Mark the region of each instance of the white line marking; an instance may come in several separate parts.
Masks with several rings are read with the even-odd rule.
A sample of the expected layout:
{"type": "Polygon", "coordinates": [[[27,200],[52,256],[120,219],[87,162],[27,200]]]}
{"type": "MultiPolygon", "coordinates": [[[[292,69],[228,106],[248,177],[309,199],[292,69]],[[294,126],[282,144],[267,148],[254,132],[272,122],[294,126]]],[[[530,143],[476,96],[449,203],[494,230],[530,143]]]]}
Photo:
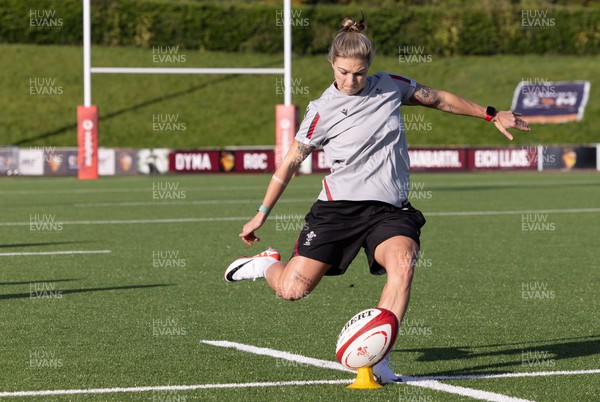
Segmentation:
{"type": "Polygon", "coordinates": [[[217,341],[203,340],[200,342],[207,344],[227,348],[232,348],[243,351],[259,355],[263,355],[311,365],[318,367],[331,369],[353,373],[355,373],[355,371],[348,369],[337,362],[312,358],[304,356],[283,351],[274,350],[274,349],[258,347],[229,341],[217,341]]]}
{"type": "MultiPolygon", "coordinates": [[[[431,190],[469,186],[486,188],[487,187],[542,187],[567,185],[571,186],[578,185],[597,185],[599,180],[570,180],[540,181],[537,175],[532,178],[536,181],[515,182],[505,181],[498,182],[492,181],[470,181],[454,182],[450,184],[442,183],[430,184],[426,182],[427,188],[431,190]]],[[[151,193],[150,181],[148,181],[148,187],[136,188],[109,187],[88,189],[66,189],[62,190],[58,189],[20,190],[4,190],[0,191],[0,195],[39,194],[79,194],[102,193],[120,193],[143,192],[151,193]]],[[[264,190],[266,185],[214,186],[188,187],[180,189],[188,191],[195,191],[216,190],[220,191],[241,190],[264,190]]],[[[305,184],[292,183],[293,189],[310,189],[317,192],[320,191],[320,184],[311,185],[305,184]]],[[[141,180],[120,178],[119,182],[134,182],[143,183],[143,179],[151,179],[144,176],[141,180]]],[[[62,179],[57,177],[51,179],[52,182],[61,181],[75,182],[73,178],[62,179]]],[[[21,177],[19,180],[28,181],[38,181],[38,179],[30,180],[21,177]]],[[[418,178],[425,177],[417,173],[418,178]]],[[[157,182],[168,182],[163,180],[157,180],[157,182]]],[[[517,173],[522,176],[524,173],[517,173]]]]}
{"type": "MultiPolygon", "coordinates": [[[[56,395],[93,394],[116,393],[160,391],[181,391],[201,389],[213,389],[259,387],[290,386],[315,385],[340,385],[352,383],[352,379],[342,380],[320,380],[298,381],[263,382],[214,384],[181,385],[130,387],[54,390],[22,391],[0,392],[0,397],[34,397],[56,395]]],[[[600,370],[579,370],[577,371],[537,372],[527,373],[514,373],[482,375],[449,376],[427,377],[403,377],[407,384],[418,386],[425,385],[426,388],[430,388],[437,387],[437,382],[430,380],[435,379],[453,380],[487,378],[523,377],[532,376],[563,375],[588,374],[599,374],[600,370]]],[[[519,399],[505,397],[505,399],[498,400],[504,402],[511,401],[524,401],[519,399]]],[[[216,345],[221,342],[226,341],[202,341],[205,343],[216,345]]],[[[471,390],[470,389],[461,387],[451,386],[457,388],[456,391],[461,393],[463,389],[471,390]]],[[[498,394],[488,395],[491,398],[498,394]]],[[[322,360],[321,362],[334,363],[322,360]]]]}
{"type": "Polygon", "coordinates": [[[445,376],[434,376],[412,377],[406,377],[416,381],[421,380],[457,380],[485,379],[506,378],[531,377],[558,376],[563,375],[573,375],[596,374],[600,374],[600,369],[591,369],[589,370],[561,371],[533,372],[505,373],[497,374],[479,374],[467,375],[445,376]]]}
{"type": "MultiPolygon", "coordinates": [[[[211,345],[235,349],[247,352],[279,358],[324,368],[328,368],[336,370],[347,371],[354,373],[354,371],[349,370],[338,363],[329,361],[311,358],[283,351],[280,351],[268,348],[264,348],[228,341],[216,341],[202,340],[199,342],[211,345]]],[[[486,401],[499,402],[531,402],[524,399],[514,398],[501,394],[486,391],[482,391],[469,388],[445,384],[439,382],[434,380],[420,380],[416,381],[413,377],[411,381],[406,381],[406,384],[456,394],[486,401]]]]}
{"type": "Polygon", "coordinates": [[[425,216],[474,216],[497,215],[513,215],[522,214],[545,213],[593,213],[600,212],[600,208],[572,208],[570,209],[550,209],[528,210],[517,210],[495,211],[459,211],[451,212],[453,211],[439,212],[424,212],[425,216]]]}
{"type": "Polygon", "coordinates": [[[411,382],[407,382],[407,384],[420,387],[469,397],[480,400],[498,402],[533,402],[525,399],[516,398],[501,394],[452,385],[440,383],[440,382],[432,380],[427,381],[411,382]]]}
{"type": "MultiPolygon", "coordinates": [[[[186,223],[209,222],[241,221],[248,221],[253,217],[220,217],[218,218],[176,218],[154,219],[145,219],[113,220],[83,221],[61,221],[60,223],[67,225],[91,225],[134,224],[151,224],[174,223],[186,223]]],[[[5,222],[0,224],[0,226],[21,226],[30,225],[30,222],[5,222]]]]}
{"type": "Polygon", "coordinates": [[[121,393],[132,392],[167,391],[181,391],[201,389],[237,388],[258,387],[291,386],[330,384],[349,384],[354,380],[309,380],[307,381],[293,381],[271,382],[232,383],[226,384],[210,384],[188,385],[155,386],[135,387],[102,388],[92,389],[77,389],[55,390],[24,391],[0,392],[0,397],[25,397],[30,396],[35,397],[39,396],[60,395],[87,394],[121,393]]]}
{"type": "MultiPolygon", "coordinates": [[[[222,222],[233,221],[248,221],[253,217],[215,217],[213,218],[207,217],[205,218],[176,218],[154,219],[107,220],[89,221],[63,221],[59,223],[70,225],[92,225],[96,224],[100,225],[107,224],[151,224],[174,223],[222,222]]],[[[463,216],[505,215],[514,215],[538,213],[595,213],[600,212],[600,208],[580,208],[578,209],[551,209],[529,210],[493,211],[467,211],[445,212],[425,212],[425,216],[438,216],[442,217],[463,216]]],[[[0,226],[21,226],[30,225],[30,222],[0,222],[0,226]]]]}
{"type": "MultiPolygon", "coordinates": [[[[112,193],[124,193],[141,192],[151,194],[153,190],[149,182],[148,187],[138,188],[124,188],[120,187],[114,188],[73,189],[35,190],[4,190],[0,191],[0,196],[13,195],[42,194],[92,194],[99,193],[103,194],[112,193]]],[[[266,184],[264,185],[250,185],[228,186],[213,186],[187,187],[181,186],[180,190],[191,191],[234,191],[247,190],[263,190],[266,188],[266,184]]],[[[299,185],[294,185],[293,189],[314,189],[317,194],[321,186],[299,185]]]]}
{"type": "Polygon", "coordinates": [[[16,252],[0,253],[0,257],[21,256],[29,256],[52,255],[64,255],[87,254],[104,254],[111,253],[111,250],[72,250],[68,251],[59,251],[37,252],[16,252]]]}
{"type": "MultiPolygon", "coordinates": [[[[253,201],[246,199],[214,199],[212,200],[165,200],[143,201],[117,202],[104,202],[82,203],[76,203],[72,206],[79,207],[102,207],[125,206],[170,206],[193,205],[209,205],[232,204],[239,204],[241,205],[253,201]]],[[[285,198],[279,200],[278,203],[307,203],[314,202],[316,198],[307,198],[299,199],[285,198]]]]}

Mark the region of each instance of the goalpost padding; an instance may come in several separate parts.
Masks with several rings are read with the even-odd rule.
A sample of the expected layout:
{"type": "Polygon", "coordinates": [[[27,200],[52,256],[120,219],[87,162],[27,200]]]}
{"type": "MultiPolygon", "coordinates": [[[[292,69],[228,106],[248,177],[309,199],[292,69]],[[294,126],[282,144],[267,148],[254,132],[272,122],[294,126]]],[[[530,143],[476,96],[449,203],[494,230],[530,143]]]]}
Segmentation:
{"type": "Polygon", "coordinates": [[[280,104],[276,106],[276,136],[275,159],[275,167],[278,168],[281,164],[286,154],[290,148],[295,136],[297,129],[296,125],[298,113],[298,107],[294,105],[286,105],[280,104]]]}
{"type": "Polygon", "coordinates": [[[98,179],[98,108],[94,105],[88,107],[80,105],[77,109],[78,119],[78,179],[98,179]]]}

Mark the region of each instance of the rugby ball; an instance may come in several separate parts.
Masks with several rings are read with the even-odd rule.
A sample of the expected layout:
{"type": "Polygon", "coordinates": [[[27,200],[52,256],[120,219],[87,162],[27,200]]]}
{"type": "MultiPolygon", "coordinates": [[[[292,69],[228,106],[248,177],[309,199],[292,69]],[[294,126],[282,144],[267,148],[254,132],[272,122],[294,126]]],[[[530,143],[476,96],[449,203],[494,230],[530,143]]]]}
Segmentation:
{"type": "Polygon", "coordinates": [[[339,362],[344,366],[355,371],[359,368],[373,366],[383,359],[393,346],[397,336],[398,328],[398,322],[396,316],[389,310],[378,308],[372,308],[360,312],[350,319],[344,326],[338,337],[336,348],[336,356],[339,362]]]}

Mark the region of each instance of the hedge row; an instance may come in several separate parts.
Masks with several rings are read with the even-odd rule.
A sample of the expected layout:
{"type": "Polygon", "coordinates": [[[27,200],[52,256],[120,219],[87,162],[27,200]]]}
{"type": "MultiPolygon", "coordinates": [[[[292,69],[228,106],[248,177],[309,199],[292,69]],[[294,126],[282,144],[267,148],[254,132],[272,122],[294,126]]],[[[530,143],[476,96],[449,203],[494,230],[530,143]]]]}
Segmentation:
{"type": "MultiPolygon", "coordinates": [[[[484,1],[468,8],[452,6],[389,7],[365,10],[370,34],[380,54],[397,55],[399,51],[438,55],[540,54],[597,54],[600,46],[600,6],[586,7],[551,6],[541,9],[505,2],[484,1]]],[[[175,0],[93,0],[92,5],[92,39],[95,44],[115,46],[179,46],[183,48],[236,52],[248,51],[273,53],[282,51],[281,7],[269,4],[246,4],[175,0]]],[[[34,7],[21,0],[5,0],[0,5],[0,42],[79,45],[82,39],[82,0],[41,0],[34,7]]],[[[293,50],[300,54],[321,54],[325,52],[343,16],[360,16],[360,9],[354,6],[321,6],[301,5],[293,8],[293,50]]]]}

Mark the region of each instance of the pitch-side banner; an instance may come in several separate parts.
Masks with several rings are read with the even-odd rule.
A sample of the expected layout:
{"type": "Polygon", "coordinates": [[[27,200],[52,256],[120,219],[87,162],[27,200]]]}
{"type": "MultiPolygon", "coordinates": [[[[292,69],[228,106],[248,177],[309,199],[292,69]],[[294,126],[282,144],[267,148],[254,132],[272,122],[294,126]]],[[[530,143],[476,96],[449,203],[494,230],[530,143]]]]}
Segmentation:
{"type": "Polygon", "coordinates": [[[137,174],[137,168],[135,163],[137,155],[137,150],[133,149],[116,149],[115,160],[115,174],[120,175],[133,175],[137,174]]]}
{"type": "Polygon", "coordinates": [[[45,147],[44,152],[44,175],[53,176],[76,176],[78,171],[78,152],[76,149],[66,148],[45,147]]]}
{"type": "Polygon", "coordinates": [[[409,149],[410,165],[410,170],[465,170],[467,166],[467,153],[465,149],[409,149]]]}
{"type": "Polygon", "coordinates": [[[19,173],[18,170],[19,147],[0,147],[0,176],[5,175],[15,175],[19,173]]]}
{"type": "Polygon", "coordinates": [[[183,172],[220,172],[220,151],[174,151],[169,154],[169,171],[178,173],[183,172]]]}
{"type": "Polygon", "coordinates": [[[567,171],[573,169],[595,169],[597,165],[597,147],[543,147],[543,170],[558,169],[567,171]]]}
{"type": "Polygon", "coordinates": [[[254,149],[252,150],[196,151],[172,151],[169,155],[169,161],[170,171],[175,173],[184,172],[211,173],[221,173],[234,172],[238,173],[247,172],[272,172],[275,168],[275,152],[271,149],[254,149]]]}
{"type": "Polygon", "coordinates": [[[275,170],[275,152],[271,150],[265,150],[247,151],[244,150],[235,152],[235,172],[270,172],[275,170]]]}
{"type": "Polygon", "coordinates": [[[171,150],[166,148],[155,148],[151,149],[142,149],[137,152],[137,169],[140,174],[157,174],[168,173],[170,169],[169,163],[171,150]]]}
{"type": "Polygon", "coordinates": [[[506,169],[510,170],[517,169],[536,169],[538,165],[537,147],[511,148],[467,149],[468,168],[472,170],[489,169],[506,169]]]}
{"type": "Polygon", "coordinates": [[[511,110],[522,114],[525,120],[530,123],[563,123],[581,120],[589,97],[590,85],[589,81],[552,82],[543,80],[523,81],[518,84],[515,90],[512,103],[511,110]]]}
{"type": "Polygon", "coordinates": [[[40,176],[44,175],[44,149],[37,147],[35,148],[27,148],[19,150],[18,159],[18,170],[19,174],[29,176],[40,176]]]}

